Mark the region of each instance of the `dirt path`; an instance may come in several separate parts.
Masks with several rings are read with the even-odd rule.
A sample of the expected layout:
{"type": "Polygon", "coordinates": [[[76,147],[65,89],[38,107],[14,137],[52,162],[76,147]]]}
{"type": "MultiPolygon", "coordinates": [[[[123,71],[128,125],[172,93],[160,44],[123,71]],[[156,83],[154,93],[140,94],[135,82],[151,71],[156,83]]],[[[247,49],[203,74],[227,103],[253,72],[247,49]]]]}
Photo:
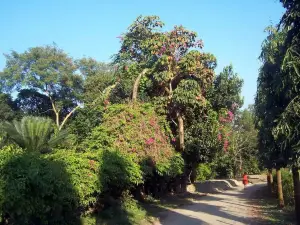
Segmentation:
{"type": "Polygon", "coordinates": [[[204,197],[198,200],[194,200],[192,204],[183,206],[179,208],[173,209],[168,209],[168,211],[164,217],[158,224],[163,225],[200,225],[211,224],[216,225],[220,224],[224,225],[225,224],[234,224],[238,225],[243,224],[259,224],[257,215],[258,215],[259,206],[255,205],[255,202],[251,200],[250,196],[261,189],[265,184],[260,183],[260,184],[251,185],[244,190],[244,189],[240,187],[233,190],[227,191],[221,194],[212,194],[204,197]]]}

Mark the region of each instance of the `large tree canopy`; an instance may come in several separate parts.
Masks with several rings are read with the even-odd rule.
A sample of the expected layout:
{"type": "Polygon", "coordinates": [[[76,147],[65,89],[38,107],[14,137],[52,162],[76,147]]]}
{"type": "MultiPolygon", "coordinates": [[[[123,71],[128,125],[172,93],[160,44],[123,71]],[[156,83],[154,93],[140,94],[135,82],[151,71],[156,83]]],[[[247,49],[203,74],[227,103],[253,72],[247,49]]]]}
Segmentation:
{"type": "Polygon", "coordinates": [[[30,88],[49,97],[52,107],[52,109],[56,117],[56,123],[59,129],[61,129],[65,123],[67,119],[74,111],[80,102],[83,88],[83,80],[82,76],[76,73],[77,67],[74,62],[73,59],[55,45],[51,46],[31,48],[23,53],[18,53],[14,51],[6,55],[6,66],[0,76],[2,89],[6,91],[18,91],[30,88]],[[67,107],[69,108],[68,113],[62,121],[60,121],[60,116],[62,109],[67,107]]]}
{"type": "Polygon", "coordinates": [[[206,105],[205,98],[206,89],[211,85],[214,75],[214,69],[216,66],[216,58],[211,54],[199,51],[203,46],[202,40],[197,40],[197,34],[184,28],[183,26],[176,26],[170,31],[165,32],[161,30],[164,25],[157,16],[149,16],[145,17],[138,17],[125,34],[120,37],[121,44],[121,48],[119,52],[115,57],[115,63],[122,69],[121,78],[121,82],[123,78],[133,80],[132,95],[132,100],[136,101],[139,87],[142,80],[145,85],[141,88],[152,97],[158,97],[163,105],[164,104],[170,118],[178,121],[179,149],[184,149],[184,114],[188,107],[194,107],[197,105],[206,105]]]}

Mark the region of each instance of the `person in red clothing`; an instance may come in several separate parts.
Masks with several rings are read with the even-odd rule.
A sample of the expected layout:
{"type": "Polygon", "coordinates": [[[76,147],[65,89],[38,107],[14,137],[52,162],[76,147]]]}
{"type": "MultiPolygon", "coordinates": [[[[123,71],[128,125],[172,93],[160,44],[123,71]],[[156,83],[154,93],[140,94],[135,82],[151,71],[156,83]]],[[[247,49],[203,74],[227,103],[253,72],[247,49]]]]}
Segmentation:
{"type": "Polygon", "coordinates": [[[248,183],[248,177],[246,171],[243,176],[243,179],[244,189],[248,183]]]}

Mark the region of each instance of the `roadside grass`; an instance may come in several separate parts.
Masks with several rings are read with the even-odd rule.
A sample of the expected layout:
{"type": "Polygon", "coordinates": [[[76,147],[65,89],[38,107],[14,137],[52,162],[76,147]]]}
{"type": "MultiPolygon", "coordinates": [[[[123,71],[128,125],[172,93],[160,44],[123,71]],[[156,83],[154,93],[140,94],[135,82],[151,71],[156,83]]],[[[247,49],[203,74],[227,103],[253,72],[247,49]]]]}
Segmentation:
{"type": "Polygon", "coordinates": [[[198,193],[185,193],[183,194],[169,194],[159,199],[156,199],[148,196],[143,202],[138,202],[132,199],[128,199],[122,204],[117,204],[110,207],[104,210],[97,214],[86,215],[81,218],[81,224],[84,225],[149,225],[154,224],[159,219],[163,219],[167,214],[169,208],[176,208],[180,207],[184,205],[188,205],[193,203],[192,201],[202,197],[205,195],[198,193]]]}
{"type": "Polygon", "coordinates": [[[268,224],[277,225],[293,225],[297,223],[295,223],[295,219],[294,208],[291,206],[287,206],[283,209],[278,208],[278,202],[276,196],[277,195],[270,195],[267,186],[262,188],[262,189],[255,193],[254,192],[252,198],[260,207],[260,212],[261,222],[257,224],[270,225],[268,224]]]}

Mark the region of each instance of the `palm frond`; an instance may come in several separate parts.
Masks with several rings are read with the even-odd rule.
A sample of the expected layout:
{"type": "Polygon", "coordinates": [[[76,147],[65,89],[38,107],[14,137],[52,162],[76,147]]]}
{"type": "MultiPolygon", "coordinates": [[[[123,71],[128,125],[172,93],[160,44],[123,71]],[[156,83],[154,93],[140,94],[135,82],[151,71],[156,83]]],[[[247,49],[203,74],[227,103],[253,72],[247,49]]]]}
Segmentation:
{"type": "Polygon", "coordinates": [[[3,129],[13,141],[17,144],[22,148],[26,149],[28,151],[33,151],[44,152],[56,146],[64,140],[67,136],[67,131],[59,131],[57,134],[53,135],[54,131],[53,123],[51,119],[39,117],[33,117],[27,116],[29,117],[24,117],[21,121],[5,122],[3,125],[3,129]]]}

